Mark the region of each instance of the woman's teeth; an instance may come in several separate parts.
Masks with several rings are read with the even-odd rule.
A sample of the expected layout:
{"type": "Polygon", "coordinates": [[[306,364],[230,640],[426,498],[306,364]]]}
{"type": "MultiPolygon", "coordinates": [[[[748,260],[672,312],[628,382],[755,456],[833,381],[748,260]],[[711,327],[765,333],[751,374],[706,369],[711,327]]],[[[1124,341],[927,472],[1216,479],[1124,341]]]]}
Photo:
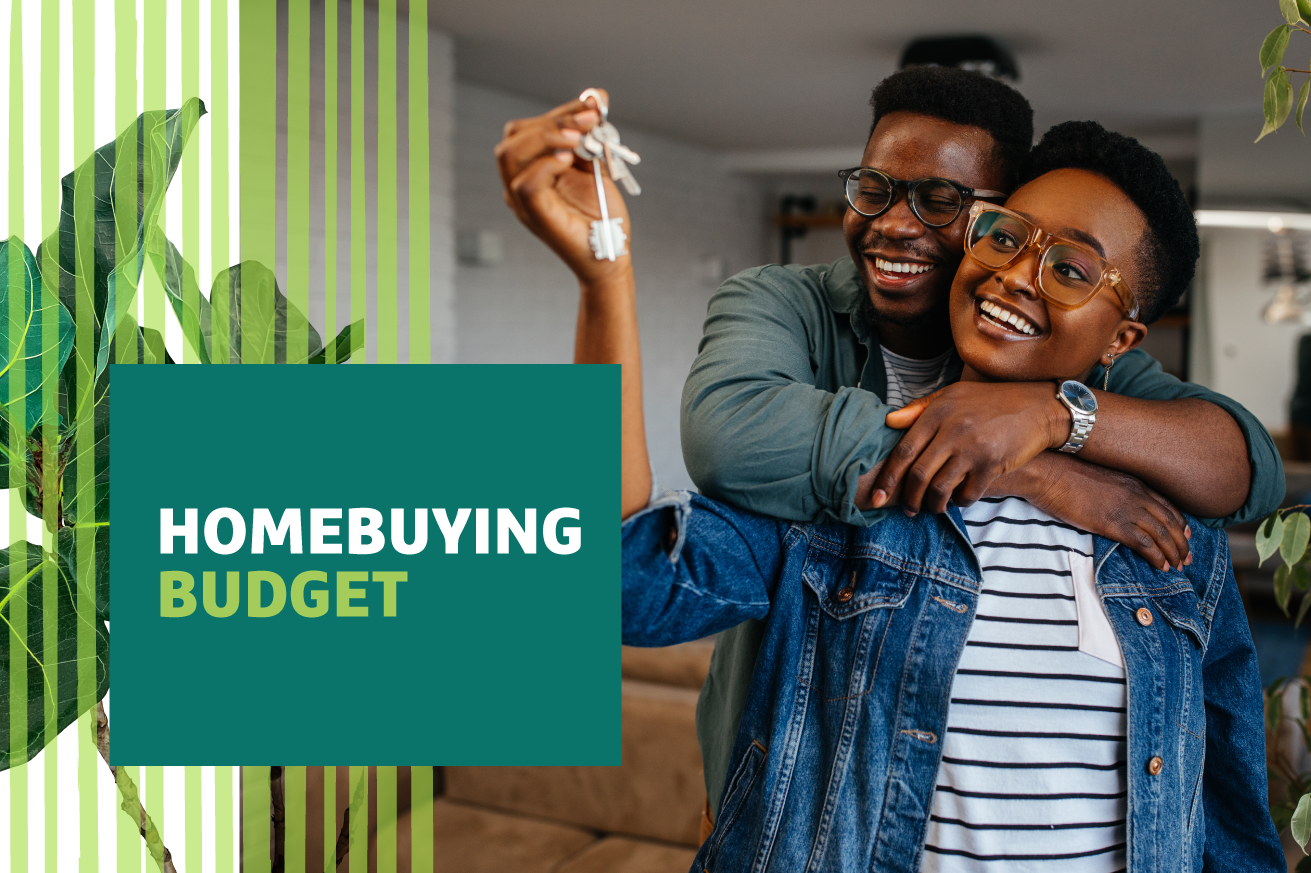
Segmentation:
{"type": "Polygon", "coordinates": [[[979,302],[981,311],[995,320],[1008,324],[1016,330],[1027,335],[1036,336],[1037,332],[1026,320],[988,301],[984,300],[979,302]]]}
{"type": "Polygon", "coordinates": [[[933,264],[923,264],[907,262],[894,262],[881,259],[876,257],[876,265],[878,269],[885,272],[919,274],[927,272],[933,268],[933,264]]]}

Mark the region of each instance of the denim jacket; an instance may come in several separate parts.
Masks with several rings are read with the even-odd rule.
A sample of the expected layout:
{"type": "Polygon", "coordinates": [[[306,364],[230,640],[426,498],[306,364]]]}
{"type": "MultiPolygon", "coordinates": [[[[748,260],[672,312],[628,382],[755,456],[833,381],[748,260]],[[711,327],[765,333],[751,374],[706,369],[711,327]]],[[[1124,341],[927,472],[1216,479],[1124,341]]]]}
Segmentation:
{"type": "MultiPolygon", "coordinates": [[[[633,646],[662,646],[706,636],[749,619],[764,619],[764,633],[713,833],[696,855],[694,872],[918,871],[941,751],[951,684],[974,614],[982,577],[958,510],[908,519],[896,512],[871,529],[835,523],[797,524],[746,513],[697,495],[669,493],[626,521],[623,530],[623,642],[633,646]]],[[[1128,701],[1128,869],[1134,873],[1174,871],[1283,871],[1286,863],[1267,806],[1262,696],[1256,658],[1222,532],[1192,524],[1192,564],[1182,572],[1160,572],[1110,541],[1095,537],[1094,563],[1097,586],[1125,659],[1128,701]]]]}

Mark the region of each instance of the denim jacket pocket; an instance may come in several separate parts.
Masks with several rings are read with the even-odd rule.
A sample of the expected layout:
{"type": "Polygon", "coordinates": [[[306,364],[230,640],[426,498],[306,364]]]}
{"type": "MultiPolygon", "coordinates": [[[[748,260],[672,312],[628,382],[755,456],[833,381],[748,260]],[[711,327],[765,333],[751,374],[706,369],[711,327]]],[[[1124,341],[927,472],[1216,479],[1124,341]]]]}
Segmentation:
{"type": "Polygon", "coordinates": [[[1202,618],[1197,597],[1190,587],[1183,590],[1168,594],[1149,595],[1148,601],[1154,609],[1158,611],[1175,630],[1184,632],[1191,637],[1199,651],[1199,655],[1204,655],[1209,635],[1209,623],[1202,618]]]}
{"type": "Polygon", "coordinates": [[[876,608],[898,608],[906,602],[914,583],[915,575],[870,557],[850,558],[830,553],[812,546],[805,563],[803,579],[815,594],[823,611],[834,619],[844,620],[876,608]]]}
{"type": "Polygon", "coordinates": [[[718,856],[726,837],[731,831],[744,806],[749,795],[761,772],[768,753],[761,743],[753,740],[748,747],[745,754],[725,785],[722,801],[703,866],[705,871],[714,871],[718,856]]]}

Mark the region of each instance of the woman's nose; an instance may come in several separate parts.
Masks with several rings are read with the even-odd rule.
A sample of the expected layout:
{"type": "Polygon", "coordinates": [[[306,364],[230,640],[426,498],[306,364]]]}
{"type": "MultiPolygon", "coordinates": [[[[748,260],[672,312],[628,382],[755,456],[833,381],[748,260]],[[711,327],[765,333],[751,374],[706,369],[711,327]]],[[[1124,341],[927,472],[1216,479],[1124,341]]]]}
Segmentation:
{"type": "Polygon", "coordinates": [[[1037,257],[1031,252],[1027,252],[1006,268],[997,271],[994,277],[1006,292],[1032,297],[1037,297],[1037,257]]]}

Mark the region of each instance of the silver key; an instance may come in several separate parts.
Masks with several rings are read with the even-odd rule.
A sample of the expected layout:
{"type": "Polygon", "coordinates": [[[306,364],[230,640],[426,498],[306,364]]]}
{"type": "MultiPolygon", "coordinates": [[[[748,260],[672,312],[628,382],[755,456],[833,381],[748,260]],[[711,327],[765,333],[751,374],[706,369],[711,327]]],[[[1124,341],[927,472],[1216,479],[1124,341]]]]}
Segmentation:
{"type": "Polygon", "coordinates": [[[618,130],[607,120],[608,106],[595,89],[586,89],[579,98],[583,103],[590,97],[596,103],[602,120],[584,135],[575,149],[575,154],[584,159],[592,161],[601,219],[591,222],[590,245],[598,260],[607,259],[611,261],[628,252],[624,245],[627,237],[622,228],[622,218],[610,218],[600,165],[603,160],[612,180],[622,185],[630,195],[640,194],[641,189],[626,165],[640,163],[640,156],[621,144],[618,130]]]}

